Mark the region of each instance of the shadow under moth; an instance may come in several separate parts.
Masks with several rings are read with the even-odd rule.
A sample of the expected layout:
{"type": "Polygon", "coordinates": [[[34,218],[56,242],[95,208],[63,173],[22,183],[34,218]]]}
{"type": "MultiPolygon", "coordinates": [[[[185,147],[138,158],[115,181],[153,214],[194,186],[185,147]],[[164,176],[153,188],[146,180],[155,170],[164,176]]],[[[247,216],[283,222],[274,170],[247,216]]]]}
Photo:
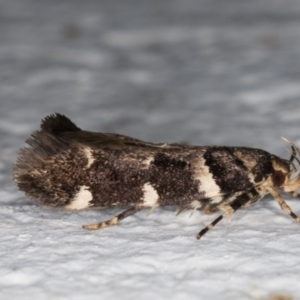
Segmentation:
{"type": "Polygon", "coordinates": [[[300,174],[291,178],[292,174],[297,172],[293,160],[299,161],[300,150],[291,142],[291,156],[289,160],[282,159],[263,150],[244,147],[204,146],[191,146],[176,144],[154,144],[118,134],[89,132],[80,129],[66,116],[57,113],[43,118],[40,130],[33,133],[26,142],[30,146],[21,149],[14,170],[14,180],[21,191],[40,204],[70,210],[78,210],[91,208],[128,207],[125,211],[107,221],[96,224],[82,226],[86,229],[93,230],[113,225],[144,208],[150,208],[148,215],[158,206],[175,205],[179,208],[177,214],[187,209],[195,210],[199,209],[208,214],[219,210],[223,213],[209,225],[200,231],[197,237],[199,239],[225,217],[229,217],[237,210],[251,205],[257,202],[267,194],[271,194],[282,209],[299,223],[300,218],[294,214],[278,192],[279,188],[295,197],[299,196],[294,191],[300,187],[300,174]]]}

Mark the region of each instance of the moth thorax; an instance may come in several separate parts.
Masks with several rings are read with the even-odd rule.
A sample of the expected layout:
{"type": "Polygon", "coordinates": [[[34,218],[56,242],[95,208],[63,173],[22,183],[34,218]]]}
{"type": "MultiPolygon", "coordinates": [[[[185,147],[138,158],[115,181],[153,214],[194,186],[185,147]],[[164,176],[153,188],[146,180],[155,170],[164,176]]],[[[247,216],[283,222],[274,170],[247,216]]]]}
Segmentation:
{"type": "Polygon", "coordinates": [[[284,184],[286,176],[283,172],[279,170],[275,170],[272,175],[272,180],[274,185],[278,187],[282,186],[284,184]]]}
{"type": "Polygon", "coordinates": [[[272,164],[273,168],[272,181],[275,187],[281,187],[283,186],[289,181],[290,167],[289,163],[286,161],[276,156],[272,156],[272,164]]]}

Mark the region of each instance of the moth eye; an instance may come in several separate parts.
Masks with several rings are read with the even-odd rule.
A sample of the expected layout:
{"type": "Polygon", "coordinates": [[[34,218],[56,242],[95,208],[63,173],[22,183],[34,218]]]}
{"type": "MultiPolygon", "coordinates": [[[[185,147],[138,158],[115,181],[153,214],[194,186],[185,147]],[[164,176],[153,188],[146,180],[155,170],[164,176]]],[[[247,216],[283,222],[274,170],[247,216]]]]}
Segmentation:
{"type": "Polygon", "coordinates": [[[284,184],[285,179],[285,175],[280,171],[274,171],[273,175],[272,176],[272,180],[275,186],[282,186],[283,182],[284,184]]]}

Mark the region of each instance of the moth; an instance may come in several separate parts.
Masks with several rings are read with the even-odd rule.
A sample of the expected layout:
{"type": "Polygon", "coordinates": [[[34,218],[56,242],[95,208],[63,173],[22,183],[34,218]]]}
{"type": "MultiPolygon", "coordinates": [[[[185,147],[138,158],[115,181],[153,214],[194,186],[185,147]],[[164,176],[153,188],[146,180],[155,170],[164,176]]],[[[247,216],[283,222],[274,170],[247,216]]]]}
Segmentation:
{"type": "Polygon", "coordinates": [[[257,202],[267,194],[271,194],[282,209],[299,223],[300,218],[295,215],[279,193],[280,190],[290,193],[295,197],[299,197],[295,191],[300,187],[300,174],[292,176],[297,171],[293,162],[299,160],[300,150],[291,142],[290,159],[286,160],[262,150],[244,147],[206,146],[190,146],[178,144],[157,144],[145,142],[127,136],[111,133],[97,133],[82,130],[64,115],[57,113],[46,117],[42,121],[40,130],[33,133],[26,142],[30,146],[21,149],[14,170],[13,178],[17,186],[30,198],[42,205],[70,210],[79,210],[92,208],[127,207],[126,210],[107,221],[96,224],[82,226],[86,229],[94,230],[116,224],[123,219],[145,208],[150,208],[148,215],[158,206],[174,205],[178,207],[177,215],[187,209],[192,209],[192,213],[199,209],[208,214],[221,210],[221,215],[197,234],[198,239],[225,217],[229,217],[238,209],[247,207],[257,202]]]}

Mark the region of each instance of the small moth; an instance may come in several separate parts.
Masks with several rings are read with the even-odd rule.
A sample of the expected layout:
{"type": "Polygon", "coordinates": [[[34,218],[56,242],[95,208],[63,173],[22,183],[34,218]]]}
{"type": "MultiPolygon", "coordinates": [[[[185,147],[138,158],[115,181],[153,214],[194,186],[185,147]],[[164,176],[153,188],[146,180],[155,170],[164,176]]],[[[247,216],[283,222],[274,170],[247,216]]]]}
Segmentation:
{"type": "Polygon", "coordinates": [[[298,172],[293,163],[294,159],[299,163],[300,150],[291,142],[291,156],[289,160],[282,159],[263,150],[244,147],[204,146],[189,146],[177,144],[154,144],[118,134],[89,132],[80,129],[66,116],[57,113],[43,118],[40,130],[33,133],[27,141],[28,147],[21,149],[14,170],[14,180],[21,191],[40,204],[70,210],[78,210],[91,208],[128,207],[125,211],[107,221],[96,224],[82,226],[86,229],[93,230],[113,225],[144,208],[150,208],[148,215],[158,206],[174,205],[178,206],[178,214],[187,209],[193,209],[192,213],[199,209],[208,214],[219,210],[223,213],[209,225],[200,231],[197,237],[199,239],[225,217],[229,217],[237,210],[251,205],[257,202],[267,194],[271,194],[282,209],[299,223],[300,218],[295,215],[283,199],[278,190],[290,193],[294,198],[299,196],[295,192],[300,186],[300,174],[291,178],[292,173],[298,172]]]}

